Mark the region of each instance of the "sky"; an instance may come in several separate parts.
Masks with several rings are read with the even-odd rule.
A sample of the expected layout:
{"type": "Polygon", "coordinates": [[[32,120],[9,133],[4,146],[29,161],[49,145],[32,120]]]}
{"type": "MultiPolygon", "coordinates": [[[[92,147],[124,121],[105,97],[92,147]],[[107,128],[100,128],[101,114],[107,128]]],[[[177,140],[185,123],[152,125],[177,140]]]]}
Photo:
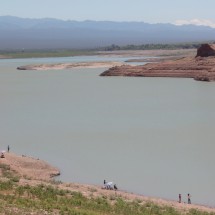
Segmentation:
{"type": "Polygon", "coordinates": [[[29,18],[54,18],[66,20],[73,20],[82,21],[86,20],[105,21],[138,21],[150,23],[171,23],[180,25],[185,24],[207,25],[215,28],[215,0],[203,0],[205,1],[197,0],[0,0],[0,16],[8,15],[29,18]]]}

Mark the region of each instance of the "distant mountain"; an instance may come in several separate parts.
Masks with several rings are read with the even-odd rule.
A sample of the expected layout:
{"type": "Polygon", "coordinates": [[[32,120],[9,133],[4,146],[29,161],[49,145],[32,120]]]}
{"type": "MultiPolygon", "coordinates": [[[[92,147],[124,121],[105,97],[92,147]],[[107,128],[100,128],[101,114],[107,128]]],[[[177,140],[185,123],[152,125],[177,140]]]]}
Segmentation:
{"type": "Polygon", "coordinates": [[[113,44],[121,45],[155,43],[165,43],[188,42],[200,41],[215,40],[215,29],[211,27],[190,25],[177,26],[172,24],[150,24],[142,22],[122,22],[100,21],[66,21],[48,18],[40,19],[28,19],[9,16],[0,16],[0,49],[35,49],[74,48],[94,48],[106,46],[113,44]]]}

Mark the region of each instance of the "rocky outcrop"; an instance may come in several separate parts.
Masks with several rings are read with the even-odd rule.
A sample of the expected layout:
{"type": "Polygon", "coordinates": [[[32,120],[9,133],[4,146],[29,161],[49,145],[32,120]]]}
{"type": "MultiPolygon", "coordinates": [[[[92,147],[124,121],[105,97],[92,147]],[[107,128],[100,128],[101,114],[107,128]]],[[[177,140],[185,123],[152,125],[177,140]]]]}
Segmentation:
{"type": "Polygon", "coordinates": [[[203,44],[198,48],[196,57],[200,56],[201,57],[215,56],[215,44],[203,44]]]}
{"type": "Polygon", "coordinates": [[[119,66],[113,67],[106,71],[101,74],[101,76],[119,76],[154,77],[160,77],[193,78],[196,80],[205,81],[215,81],[215,56],[203,57],[198,56],[196,57],[189,57],[168,61],[157,63],[149,63],[145,65],[137,66],[128,66],[130,65],[123,66],[119,66]]]}

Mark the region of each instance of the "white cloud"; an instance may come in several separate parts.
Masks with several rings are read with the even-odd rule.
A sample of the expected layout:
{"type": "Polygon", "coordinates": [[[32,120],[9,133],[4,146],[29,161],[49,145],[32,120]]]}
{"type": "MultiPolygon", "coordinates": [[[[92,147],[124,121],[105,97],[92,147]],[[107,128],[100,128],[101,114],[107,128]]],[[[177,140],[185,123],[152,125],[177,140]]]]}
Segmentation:
{"type": "Polygon", "coordinates": [[[192,24],[190,25],[204,26],[208,26],[212,28],[215,28],[215,23],[210,20],[203,19],[199,20],[201,19],[194,19],[190,20],[177,20],[172,24],[179,25],[188,25],[192,24]]]}

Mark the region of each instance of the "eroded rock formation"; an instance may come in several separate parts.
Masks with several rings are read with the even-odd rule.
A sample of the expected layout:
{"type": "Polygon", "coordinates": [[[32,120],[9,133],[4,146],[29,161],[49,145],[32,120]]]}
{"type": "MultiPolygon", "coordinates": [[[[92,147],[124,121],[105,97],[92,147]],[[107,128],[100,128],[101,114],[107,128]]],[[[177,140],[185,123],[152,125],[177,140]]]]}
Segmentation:
{"type": "Polygon", "coordinates": [[[198,48],[196,57],[200,56],[201,57],[215,56],[215,44],[203,44],[198,48]]]}
{"type": "MultiPolygon", "coordinates": [[[[130,76],[153,77],[169,77],[194,78],[195,80],[208,81],[215,81],[215,57],[209,49],[207,57],[195,56],[197,57],[186,57],[179,59],[167,61],[159,63],[149,63],[144,65],[138,66],[128,66],[130,65],[123,66],[119,66],[113,67],[106,71],[101,74],[101,76],[130,76]]],[[[199,52],[204,53],[201,50],[207,50],[202,48],[199,52]]],[[[213,48],[213,45],[209,46],[213,48]]]]}

